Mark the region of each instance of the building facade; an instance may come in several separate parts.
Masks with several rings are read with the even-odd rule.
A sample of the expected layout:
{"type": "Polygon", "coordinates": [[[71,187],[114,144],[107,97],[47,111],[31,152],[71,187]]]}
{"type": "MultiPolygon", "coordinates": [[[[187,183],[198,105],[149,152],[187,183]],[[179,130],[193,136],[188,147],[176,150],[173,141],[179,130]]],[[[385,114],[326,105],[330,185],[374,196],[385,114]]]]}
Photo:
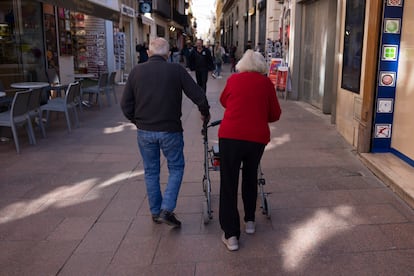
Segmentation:
{"type": "Polygon", "coordinates": [[[275,1],[261,0],[243,0],[239,1],[231,0],[217,1],[215,33],[215,40],[217,40],[227,47],[236,46],[237,49],[236,56],[241,57],[245,50],[249,48],[258,50],[264,54],[266,53],[266,46],[268,41],[274,41],[279,40],[280,32],[280,3],[275,1]]]}

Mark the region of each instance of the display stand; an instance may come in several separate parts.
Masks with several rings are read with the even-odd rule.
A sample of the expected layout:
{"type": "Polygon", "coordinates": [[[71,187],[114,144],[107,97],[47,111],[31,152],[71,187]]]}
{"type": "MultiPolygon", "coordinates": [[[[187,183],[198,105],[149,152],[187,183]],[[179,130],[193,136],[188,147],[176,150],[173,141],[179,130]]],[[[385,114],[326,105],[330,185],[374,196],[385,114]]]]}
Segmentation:
{"type": "Polygon", "coordinates": [[[285,100],[287,100],[287,91],[288,93],[287,86],[288,80],[289,68],[285,66],[280,66],[279,68],[278,66],[277,77],[276,91],[281,93],[285,100]]]}
{"type": "Polygon", "coordinates": [[[126,41],[125,34],[121,32],[119,32],[114,35],[114,46],[115,62],[115,66],[116,70],[120,70],[120,82],[118,82],[119,85],[123,85],[126,83],[124,77],[125,63],[126,59],[125,54],[125,45],[126,41]]]}
{"type": "Polygon", "coordinates": [[[88,67],[88,51],[86,41],[85,18],[84,14],[76,12],[71,12],[71,18],[72,36],[74,44],[74,67],[76,72],[81,73],[87,73],[88,67]]]}

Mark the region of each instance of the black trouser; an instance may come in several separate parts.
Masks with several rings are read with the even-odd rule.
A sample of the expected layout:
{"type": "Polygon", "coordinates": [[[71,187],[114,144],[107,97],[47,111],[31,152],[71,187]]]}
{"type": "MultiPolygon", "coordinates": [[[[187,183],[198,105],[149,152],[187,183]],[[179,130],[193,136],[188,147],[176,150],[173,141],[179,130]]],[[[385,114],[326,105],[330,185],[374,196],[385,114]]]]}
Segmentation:
{"type": "Polygon", "coordinates": [[[206,86],[208,78],[208,71],[206,70],[200,70],[202,71],[196,70],[195,73],[196,77],[196,81],[197,83],[204,91],[206,94],[206,86]]]}
{"type": "Polygon", "coordinates": [[[245,215],[243,221],[255,221],[256,202],[258,189],[257,182],[257,173],[259,164],[265,148],[264,144],[246,141],[230,139],[219,139],[220,165],[220,193],[219,216],[220,224],[226,238],[233,236],[240,237],[240,218],[237,205],[239,174],[240,168],[242,168],[242,197],[245,215]]]}

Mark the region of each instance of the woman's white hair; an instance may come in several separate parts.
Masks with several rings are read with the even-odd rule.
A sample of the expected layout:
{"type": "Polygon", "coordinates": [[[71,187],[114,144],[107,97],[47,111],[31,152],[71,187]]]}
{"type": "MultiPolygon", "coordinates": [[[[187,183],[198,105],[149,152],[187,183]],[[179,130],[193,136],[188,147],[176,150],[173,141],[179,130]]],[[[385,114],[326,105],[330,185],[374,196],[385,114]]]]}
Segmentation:
{"type": "Polygon", "coordinates": [[[236,65],[236,70],[240,72],[258,72],[262,74],[266,74],[268,71],[267,64],[262,54],[249,49],[245,52],[243,56],[236,65]]]}
{"type": "Polygon", "coordinates": [[[157,55],[163,56],[167,58],[169,54],[169,45],[168,41],[163,38],[159,37],[157,37],[150,42],[149,49],[149,54],[150,56],[157,55]]]}

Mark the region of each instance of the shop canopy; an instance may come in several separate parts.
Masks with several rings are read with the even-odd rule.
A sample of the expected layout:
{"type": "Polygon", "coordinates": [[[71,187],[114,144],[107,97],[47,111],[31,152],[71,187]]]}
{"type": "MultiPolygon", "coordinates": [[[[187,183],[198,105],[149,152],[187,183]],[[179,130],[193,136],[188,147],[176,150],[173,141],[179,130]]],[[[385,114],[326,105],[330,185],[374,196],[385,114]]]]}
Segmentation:
{"type": "Polygon", "coordinates": [[[70,10],[83,13],[115,22],[119,22],[120,16],[120,11],[101,5],[97,3],[85,0],[39,0],[39,1],[53,5],[63,8],[70,9],[70,10]]]}

